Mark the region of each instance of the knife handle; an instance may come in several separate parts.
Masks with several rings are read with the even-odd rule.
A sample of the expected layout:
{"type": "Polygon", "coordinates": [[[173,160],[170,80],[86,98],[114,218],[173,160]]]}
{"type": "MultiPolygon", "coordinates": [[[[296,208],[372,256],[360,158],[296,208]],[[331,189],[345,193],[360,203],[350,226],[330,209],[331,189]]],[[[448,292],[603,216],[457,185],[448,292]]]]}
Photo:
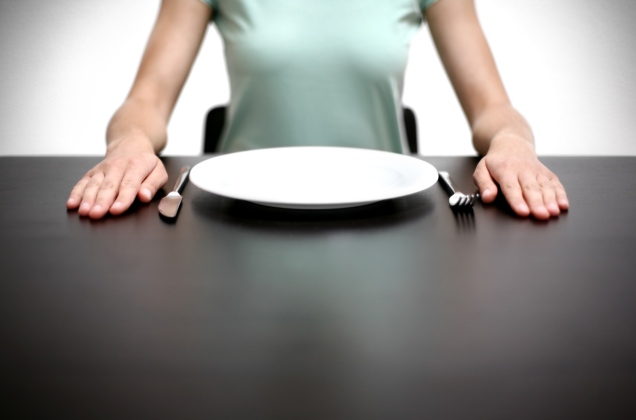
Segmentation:
{"type": "Polygon", "coordinates": [[[181,169],[174,187],[173,191],[180,193],[185,185],[186,181],[187,181],[190,169],[190,167],[189,166],[185,166],[181,168],[181,169]]]}

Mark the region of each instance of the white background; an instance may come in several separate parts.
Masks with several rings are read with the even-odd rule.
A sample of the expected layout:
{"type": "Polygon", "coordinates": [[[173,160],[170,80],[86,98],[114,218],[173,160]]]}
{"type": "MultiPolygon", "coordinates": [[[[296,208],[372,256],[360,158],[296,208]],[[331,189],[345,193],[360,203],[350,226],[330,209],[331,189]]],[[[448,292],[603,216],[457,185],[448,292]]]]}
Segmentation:
{"type": "MultiPolygon", "coordinates": [[[[53,155],[103,154],[105,150],[104,134],[108,120],[127,94],[159,6],[159,0],[120,0],[98,1],[76,0],[0,0],[0,155],[53,155]]],[[[636,71],[636,0],[477,0],[478,13],[513,103],[529,120],[535,132],[538,153],[544,155],[636,155],[636,71]]],[[[423,28],[413,42],[403,101],[418,114],[421,152],[426,155],[459,155],[474,154],[465,120],[433,48],[427,28],[423,28]]],[[[195,155],[200,153],[204,115],[209,107],[228,102],[229,92],[220,38],[212,25],[173,117],[169,129],[169,143],[163,154],[195,155]]]]}

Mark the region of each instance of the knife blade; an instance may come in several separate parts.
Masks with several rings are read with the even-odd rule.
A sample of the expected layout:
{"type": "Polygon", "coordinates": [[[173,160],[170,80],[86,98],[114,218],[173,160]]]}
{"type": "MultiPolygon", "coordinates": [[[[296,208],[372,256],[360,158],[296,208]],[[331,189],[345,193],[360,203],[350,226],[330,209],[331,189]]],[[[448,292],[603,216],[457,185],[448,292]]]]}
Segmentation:
{"type": "Polygon", "coordinates": [[[178,213],[182,199],[180,192],[183,190],[189,175],[190,167],[184,165],[181,169],[173,190],[167,195],[161,199],[158,208],[160,215],[167,218],[172,219],[176,217],[178,213]]]}

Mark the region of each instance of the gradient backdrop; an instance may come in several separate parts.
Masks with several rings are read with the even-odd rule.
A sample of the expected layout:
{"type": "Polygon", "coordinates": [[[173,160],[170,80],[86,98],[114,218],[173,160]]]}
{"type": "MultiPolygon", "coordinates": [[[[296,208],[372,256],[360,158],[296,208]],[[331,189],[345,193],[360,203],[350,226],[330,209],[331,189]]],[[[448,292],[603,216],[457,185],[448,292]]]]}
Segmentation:
{"type": "MultiPolygon", "coordinates": [[[[70,154],[104,154],[104,132],[110,116],[127,94],[159,6],[159,0],[55,0],[0,0],[0,155],[70,154]]],[[[527,117],[535,131],[538,152],[545,155],[636,154],[636,0],[477,0],[478,12],[513,103],[527,117]]],[[[422,154],[451,155],[474,154],[465,120],[433,48],[427,29],[423,28],[413,44],[403,101],[414,108],[419,117],[422,154]]],[[[229,94],[221,41],[212,26],[171,121],[167,154],[198,154],[201,148],[203,116],[209,107],[226,102],[229,94]]]]}

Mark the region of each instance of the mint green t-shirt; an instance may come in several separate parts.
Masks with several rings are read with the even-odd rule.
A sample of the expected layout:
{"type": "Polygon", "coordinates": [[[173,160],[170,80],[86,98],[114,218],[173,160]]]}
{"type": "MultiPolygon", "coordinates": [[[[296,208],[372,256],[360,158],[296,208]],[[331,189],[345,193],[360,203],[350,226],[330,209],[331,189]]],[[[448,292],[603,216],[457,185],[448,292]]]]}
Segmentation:
{"type": "Polygon", "coordinates": [[[226,123],[220,146],[222,153],[268,147],[318,145],[366,148],[402,153],[406,145],[402,117],[401,102],[404,75],[411,40],[422,24],[422,11],[438,0],[202,0],[213,8],[213,18],[223,39],[231,94],[226,123]]]}

